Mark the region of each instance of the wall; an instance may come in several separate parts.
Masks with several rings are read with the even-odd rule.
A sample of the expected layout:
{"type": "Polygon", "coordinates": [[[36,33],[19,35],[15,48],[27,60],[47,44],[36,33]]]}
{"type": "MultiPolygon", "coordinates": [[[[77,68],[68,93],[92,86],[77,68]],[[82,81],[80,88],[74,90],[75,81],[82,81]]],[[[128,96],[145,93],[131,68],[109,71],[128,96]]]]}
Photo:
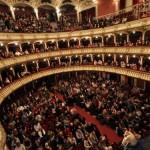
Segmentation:
{"type": "MultiPolygon", "coordinates": [[[[133,0],[133,5],[136,4],[144,2],[144,0],[133,0]]],[[[147,0],[147,1],[148,1],[149,0],[147,0]]]]}
{"type": "Polygon", "coordinates": [[[114,0],[99,0],[98,3],[98,14],[99,16],[114,12],[116,9],[115,3],[114,0]]]}
{"type": "Polygon", "coordinates": [[[95,17],[96,16],[95,11],[95,7],[92,7],[92,8],[85,10],[81,12],[82,16],[81,14],[82,17],[82,21],[85,17],[95,17]]]}

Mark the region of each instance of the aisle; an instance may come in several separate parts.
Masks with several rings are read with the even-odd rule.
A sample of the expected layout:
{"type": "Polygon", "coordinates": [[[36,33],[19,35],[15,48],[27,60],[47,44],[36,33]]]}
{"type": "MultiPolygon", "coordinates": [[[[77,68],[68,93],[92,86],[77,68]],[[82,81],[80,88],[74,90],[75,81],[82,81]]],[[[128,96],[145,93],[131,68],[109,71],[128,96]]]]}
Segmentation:
{"type": "Polygon", "coordinates": [[[101,125],[96,118],[89,114],[87,112],[76,105],[74,105],[74,107],[81,116],[85,117],[86,121],[89,122],[90,122],[96,125],[100,132],[104,135],[106,134],[108,138],[110,144],[111,143],[118,143],[123,139],[117,135],[115,131],[114,131],[110,128],[105,125],[101,125]]]}
{"type": "MultiPolygon", "coordinates": [[[[116,132],[107,126],[105,125],[101,125],[96,118],[91,115],[88,113],[83,109],[82,109],[76,105],[74,105],[74,107],[81,116],[85,117],[86,121],[89,122],[90,122],[96,125],[99,130],[103,135],[107,135],[107,136],[109,143],[118,143],[123,139],[117,135],[116,132]]],[[[64,100],[63,95],[62,95],[59,93],[56,94],[56,95],[60,100],[64,100]]]]}

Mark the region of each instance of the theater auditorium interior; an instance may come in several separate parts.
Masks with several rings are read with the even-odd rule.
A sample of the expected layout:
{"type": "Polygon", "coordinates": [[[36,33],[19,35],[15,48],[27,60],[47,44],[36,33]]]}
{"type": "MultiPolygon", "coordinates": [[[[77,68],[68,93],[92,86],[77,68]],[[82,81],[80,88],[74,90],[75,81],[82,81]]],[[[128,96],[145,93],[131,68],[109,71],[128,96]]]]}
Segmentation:
{"type": "Polygon", "coordinates": [[[0,150],[150,150],[150,0],[0,0],[0,150]]]}

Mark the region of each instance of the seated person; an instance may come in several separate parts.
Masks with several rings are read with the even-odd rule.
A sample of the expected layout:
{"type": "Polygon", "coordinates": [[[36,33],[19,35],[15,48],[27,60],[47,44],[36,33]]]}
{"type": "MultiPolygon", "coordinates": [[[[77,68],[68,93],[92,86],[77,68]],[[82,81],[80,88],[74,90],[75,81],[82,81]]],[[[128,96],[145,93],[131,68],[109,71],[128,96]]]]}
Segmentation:
{"type": "Polygon", "coordinates": [[[123,146],[127,146],[127,145],[131,146],[135,146],[137,144],[137,140],[135,136],[132,132],[128,131],[125,131],[123,140],[122,141],[123,146]]]}

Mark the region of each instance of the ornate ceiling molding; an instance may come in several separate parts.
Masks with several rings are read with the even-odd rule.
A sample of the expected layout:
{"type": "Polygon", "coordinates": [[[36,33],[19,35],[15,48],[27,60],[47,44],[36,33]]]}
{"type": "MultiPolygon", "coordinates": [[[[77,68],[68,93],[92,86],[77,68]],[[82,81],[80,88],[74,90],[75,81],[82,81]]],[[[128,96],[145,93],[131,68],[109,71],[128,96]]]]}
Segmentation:
{"type": "Polygon", "coordinates": [[[43,4],[45,5],[49,5],[55,8],[59,8],[64,5],[68,5],[66,4],[72,5],[79,9],[81,10],[79,11],[81,11],[86,8],[93,7],[94,7],[97,1],[98,0],[93,1],[95,0],[48,0],[44,1],[40,0],[0,0],[2,1],[8,5],[9,6],[13,6],[17,4],[25,4],[29,5],[34,8],[37,8],[43,4]]]}
{"type": "Polygon", "coordinates": [[[0,63],[0,70],[5,69],[3,68],[8,68],[15,65],[20,64],[27,62],[32,62],[30,61],[38,60],[46,58],[62,57],[65,56],[81,55],[90,54],[119,54],[130,55],[134,54],[141,55],[150,55],[150,48],[148,47],[143,47],[137,46],[139,47],[103,47],[93,48],[75,49],[54,51],[38,53],[26,55],[1,60],[0,63]]]}
{"type": "Polygon", "coordinates": [[[150,81],[150,74],[145,72],[131,70],[131,69],[120,68],[108,66],[99,66],[89,65],[86,65],[82,66],[74,66],[58,68],[54,69],[50,69],[35,73],[15,81],[16,82],[13,82],[7,86],[0,90],[0,105],[4,99],[14,91],[26,84],[33,81],[43,77],[60,73],[76,71],[94,71],[107,72],[114,73],[122,75],[129,76],[131,77],[140,79],[150,81]]]}

